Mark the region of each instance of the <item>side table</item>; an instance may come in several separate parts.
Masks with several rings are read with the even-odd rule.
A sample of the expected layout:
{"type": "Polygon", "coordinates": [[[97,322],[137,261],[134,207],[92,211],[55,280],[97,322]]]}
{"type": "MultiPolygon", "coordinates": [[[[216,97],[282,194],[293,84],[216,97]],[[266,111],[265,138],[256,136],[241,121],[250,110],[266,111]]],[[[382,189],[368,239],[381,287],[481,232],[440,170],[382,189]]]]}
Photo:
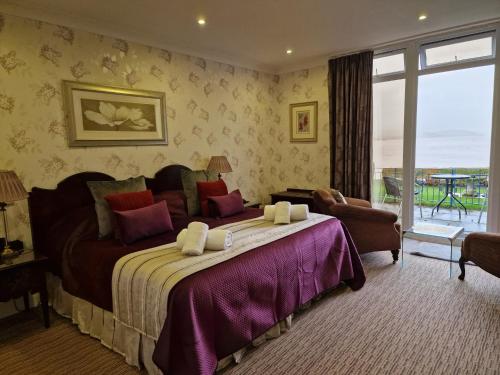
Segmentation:
{"type": "Polygon", "coordinates": [[[50,325],[48,297],[45,274],[47,266],[48,258],[42,255],[37,254],[31,250],[24,250],[23,254],[10,258],[1,258],[0,263],[0,301],[5,302],[16,298],[23,297],[25,310],[29,311],[29,293],[40,293],[40,299],[42,308],[44,324],[47,329],[50,325]]]}

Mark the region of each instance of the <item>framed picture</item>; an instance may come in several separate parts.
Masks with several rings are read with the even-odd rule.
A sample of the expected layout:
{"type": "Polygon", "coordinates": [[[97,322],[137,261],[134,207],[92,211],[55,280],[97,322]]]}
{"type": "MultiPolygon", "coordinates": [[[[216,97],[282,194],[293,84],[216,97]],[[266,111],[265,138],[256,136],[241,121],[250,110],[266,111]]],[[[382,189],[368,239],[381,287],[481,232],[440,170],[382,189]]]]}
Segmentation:
{"type": "Polygon", "coordinates": [[[67,113],[69,120],[69,147],[92,146],[111,146],[150,145],[167,144],[167,131],[165,103],[165,93],[159,92],[102,86],[93,84],[68,81],[63,81],[63,89],[65,97],[67,113]]]}
{"type": "Polygon", "coordinates": [[[290,142],[317,142],[317,138],[318,122],[317,118],[318,112],[318,102],[308,102],[302,103],[290,104],[290,142]]]}

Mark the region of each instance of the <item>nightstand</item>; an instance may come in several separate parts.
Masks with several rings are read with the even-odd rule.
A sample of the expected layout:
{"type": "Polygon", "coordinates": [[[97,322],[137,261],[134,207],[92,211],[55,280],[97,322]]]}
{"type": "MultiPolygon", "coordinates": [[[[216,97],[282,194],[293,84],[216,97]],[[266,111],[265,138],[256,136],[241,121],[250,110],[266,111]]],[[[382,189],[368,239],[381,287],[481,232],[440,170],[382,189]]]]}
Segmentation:
{"type": "Polygon", "coordinates": [[[16,298],[23,297],[25,310],[29,311],[29,294],[38,292],[40,295],[44,324],[47,329],[50,325],[48,299],[45,274],[48,258],[42,255],[37,254],[30,250],[24,250],[24,252],[16,257],[5,259],[2,258],[0,262],[0,301],[5,302],[16,298]]]}

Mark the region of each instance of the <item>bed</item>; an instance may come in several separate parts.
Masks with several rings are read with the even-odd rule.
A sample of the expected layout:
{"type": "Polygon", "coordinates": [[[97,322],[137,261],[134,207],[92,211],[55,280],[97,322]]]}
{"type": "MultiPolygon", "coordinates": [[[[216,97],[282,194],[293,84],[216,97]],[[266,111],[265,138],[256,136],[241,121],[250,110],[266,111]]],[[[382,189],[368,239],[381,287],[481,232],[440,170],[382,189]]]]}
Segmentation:
{"type": "MultiPolygon", "coordinates": [[[[220,263],[199,271],[179,281],[173,288],[166,301],[159,301],[168,313],[158,336],[153,339],[113,319],[112,275],[114,267],[120,259],[150,248],[157,249],[175,241],[178,232],[192,221],[205,221],[211,228],[251,220],[259,220],[263,210],[250,208],[237,215],[222,219],[195,217],[173,218],[174,230],[125,246],[115,239],[98,240],[98,231],[93,199],[86,185],[86,181],[99,181],[114,180],[111,176],[102,173],[86,172],[73,175],[60,182],[55,189],[32,188],[29,198],[29,205],[34,249],[49,258],[51,272],[65,298],[71,297],[74,305],[66,308],[66,315],[70,315],[83,331],[101,339],[104,344],[125,356],[129,364],[145,366],[149,372],[197,374],[212,374],[221,365],[221,360],[226,359],[289,318],[295,310],[325,291],[344,282],[355,291],[363,286],[365,278],[360,259],[347,231],[339,219],[323,217],[317,224],[260,246],[220,263]]],[[[155,193],[169,190],[182,190],[181,171],[188,168],[181,165],[170,165],[158,171],[153,178],[146,178],[146,186],[155,193]]]]}

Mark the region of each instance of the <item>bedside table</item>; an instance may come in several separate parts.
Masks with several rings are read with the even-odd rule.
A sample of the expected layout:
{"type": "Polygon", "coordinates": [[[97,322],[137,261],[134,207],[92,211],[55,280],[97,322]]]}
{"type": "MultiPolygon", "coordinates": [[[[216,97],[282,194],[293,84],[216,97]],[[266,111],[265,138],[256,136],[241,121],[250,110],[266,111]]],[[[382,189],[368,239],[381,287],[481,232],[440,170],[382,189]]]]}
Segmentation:
{"type": "Polygon", "coordinates": [[[25,310],[29,311],[29,294],[38,292],[40,295],[44,324],[47,329],[50,325],[48,299],[45,274],[48,258],[42,255],[38,255],[31,250],[24,250],[24,252],[16,257],[5,259],[2,258],[0,262],[0,301],[5,302],[23,296],[25,310]]]}

